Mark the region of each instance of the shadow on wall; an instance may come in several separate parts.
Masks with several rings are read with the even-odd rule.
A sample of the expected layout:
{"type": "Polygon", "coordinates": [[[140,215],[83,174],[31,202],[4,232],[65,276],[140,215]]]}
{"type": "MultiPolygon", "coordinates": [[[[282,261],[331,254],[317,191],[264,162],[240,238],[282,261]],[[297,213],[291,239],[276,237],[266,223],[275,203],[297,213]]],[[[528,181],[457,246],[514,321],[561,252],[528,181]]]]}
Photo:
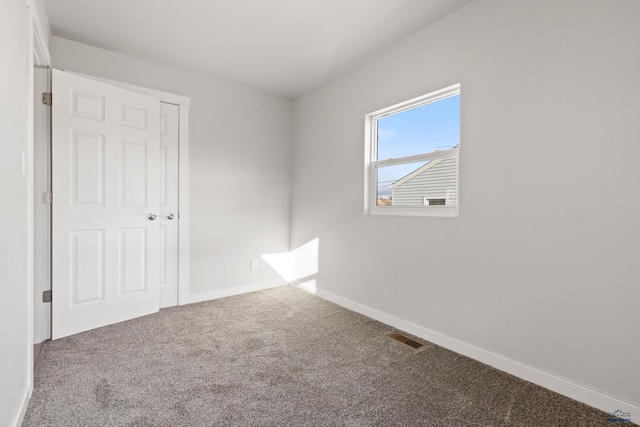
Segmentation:
{"type": "Polygon", "coordinates": [[[283,278],[290,284],[297,286],[313,294],[317,291],[315,275],[319,272],[319,237],[308,242],[291,251],[287,252],[271,254],[264,254],[260,257],[279,274],[283,278]]]}

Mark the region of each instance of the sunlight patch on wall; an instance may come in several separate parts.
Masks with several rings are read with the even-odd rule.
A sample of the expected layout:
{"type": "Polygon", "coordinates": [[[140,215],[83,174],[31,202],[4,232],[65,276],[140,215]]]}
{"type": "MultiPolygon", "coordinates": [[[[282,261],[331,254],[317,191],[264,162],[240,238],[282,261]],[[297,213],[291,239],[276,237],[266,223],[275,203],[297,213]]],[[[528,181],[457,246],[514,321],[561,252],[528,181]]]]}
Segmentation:
{"type": "Polygon", "coordinates": [[[293,250],[288,252],[269,254],[264,254],[260,257],[283,278],[289,283],[302,287],[305,283],[309,283],[306,289],[315,294],[316,286],[316,280],[303,280],[310,278],[319,272],[319,238],[316,238],[293,250]],[[311,281],[313,283],[311,291],[311,281]]]}
{"type": "Polygon", "coordinates": [[[292,280],[298,280],[310,277],[318,273],[319,269],[319,238],[316,238],[295,249],[291,252],[292,268],[292,280]]]}
{"type": "Polygon", "coordinates": [[[283,253],[265,254],[261,255],[261,258],[278,274],[287,281],[287,283],[291,282],[293,279],[291,252],[281,252],[283,253]]]}

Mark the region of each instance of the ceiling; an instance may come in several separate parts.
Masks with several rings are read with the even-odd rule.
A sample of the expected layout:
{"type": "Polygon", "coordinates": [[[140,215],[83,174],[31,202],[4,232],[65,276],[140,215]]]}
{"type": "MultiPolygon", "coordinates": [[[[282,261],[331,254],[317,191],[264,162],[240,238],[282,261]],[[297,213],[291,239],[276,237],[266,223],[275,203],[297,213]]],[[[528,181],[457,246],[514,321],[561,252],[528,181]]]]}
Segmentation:
{"type": "Polygon", "coordinates": [[[473,0],[47,0],[46,5],[54,35],[128,55],[258,89],[278,96],[293,98],[330,80],[369,56],[391,45],[467,4],[473,0]]]}

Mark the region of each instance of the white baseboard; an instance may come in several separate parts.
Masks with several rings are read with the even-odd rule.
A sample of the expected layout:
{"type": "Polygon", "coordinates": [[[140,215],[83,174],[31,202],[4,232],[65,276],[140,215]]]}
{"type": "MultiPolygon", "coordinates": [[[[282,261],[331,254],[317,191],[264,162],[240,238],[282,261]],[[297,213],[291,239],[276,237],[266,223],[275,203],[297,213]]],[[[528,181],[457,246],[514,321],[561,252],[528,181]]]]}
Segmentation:
{"type": "Polygon", "coordinates": [[[27,386],[25,389],[21,398],[19,406],[16,412],[16,415],[10,427],[19,427],[22,425],[28,406],[29,400],[31,396],[31,386],[27,386]]]}
{"type": "Polygon", "coordinates": [[[189,295],[188,303],[194,303],[217,299],[225,297],[247,293],[256,291],[278,287],[287,285],[286,281],[282,280],[273,280],[275,281],[262,282],[254,284],[245,285],[218,290],[197,294],[189,295]]]}
{"type": "Polygon", "coordinates": [[[391,326],[478,361],[515,376],[596,408],[609,413],[619,410],[631,414],[632,420],[636,422],[640,419],[640,406],[613,397],[523,364],[431,330],[400,319],[326,291],[315,288],[311,289],[303,283],[292,283],[291,285],[299,288],[346,308],[391,326]]]}

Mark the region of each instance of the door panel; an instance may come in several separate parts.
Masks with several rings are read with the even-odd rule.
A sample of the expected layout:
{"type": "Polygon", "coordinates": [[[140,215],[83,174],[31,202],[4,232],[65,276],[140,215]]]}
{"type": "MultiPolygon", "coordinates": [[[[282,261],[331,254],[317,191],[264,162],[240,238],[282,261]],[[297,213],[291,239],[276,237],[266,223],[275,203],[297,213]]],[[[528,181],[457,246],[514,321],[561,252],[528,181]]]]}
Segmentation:
{"type": "Polygon", "coordinates": [[[120,180],[122,188],[120,192],[121,198],[120,205],[124,207],[146,206],[147,184],[146,168],[147,160],[146,156],[147,150],[146,142],[136,143],[138,142],[121,141],[121,176],[120,180]]]}
{"type": "Polygon", "coordinates": [[[160,103],[160,131],[159,176],[160,226],[160,306],[164,307],[177,305],[178,279],[178,223],[179,219],[178,210],[178,184],[179,180],[178,171],[179,129],[179,106],[166,103],[160,103]],[[173,215],[172,219],[168,218],[173,215]]]}
{"type": "Polygon", "coordinates": [[[71,249],[72,253],[71,262],[71,282],[73,297],[72,302],[72,306],[76,306],[87,303],[104,299],[104,229],[99,230],[93,230],[71,231],[71,249]]]}
{"type": "Polygon", "coordinates": [[[72,158],[70,166],[70,171],[73,196],[72,199],[72,206],[79,206],[85,204],[93,204],[104,206],[104,183],[105,179],[104,172],[105,158],[104,135],[100,134],[92,134],[85,132],[72,131],[71,144],[71,154],[72,158]]]}
{"type": "Polygon", "coordinates": [[[148,219],[148,214],[159,214],[159,100],[61,71],[53,70],[53,83],[52,159],[53,167],[52,249],[53,311],[52,335],[54,339],[159,311],[160,234],[160,221],[148,219]]]}

